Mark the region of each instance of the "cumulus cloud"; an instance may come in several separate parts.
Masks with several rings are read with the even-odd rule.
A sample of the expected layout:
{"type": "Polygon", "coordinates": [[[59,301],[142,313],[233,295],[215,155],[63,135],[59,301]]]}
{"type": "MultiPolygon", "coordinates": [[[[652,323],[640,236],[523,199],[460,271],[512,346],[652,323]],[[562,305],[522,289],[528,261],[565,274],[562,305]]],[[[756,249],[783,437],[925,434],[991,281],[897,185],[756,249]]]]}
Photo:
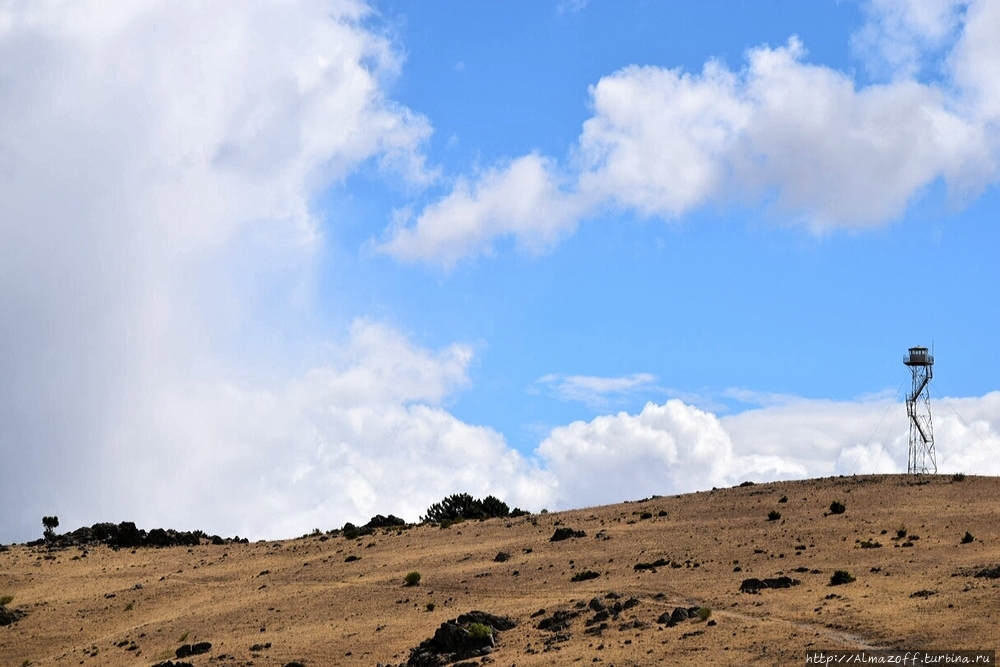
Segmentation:
{"type": "Polygon", "coordinates": [[[536,384],[547,387],[553,394],[562,400],[582,402],[591,407],[606,407],[608,403],[625,396],[649,389],[657,376],[647,373],[637,373],[629,375],[613,377],[574,375],[570,376],[551,374],[539,378],[536,384]]]}
{"type": "MultiPolygon", "coordinates": [[[[163,511],[212,483],[188,467],[142,468],[142,456],[169,424],[203,423],[202,436],[162,443],[163,460],[198,461],[184,442],[208,443],[238,400],[264,396],[249,379],[255,362],[240,354],[268,347],[253,341],[259,335],[279,341],[283,320],[309,292],[312,261],[322,231],[308,208],[311,196],[367,162],[416,185],[433,180],[420,149],[431,130],[427,120],[389,99],[384,86],[397,75],[401,60],[389,41],[366,27],[367,7],[359,2],[241,3],[99,2],[9,4],[0,10],[0,78],[5,82],[0,114],[0,242],[5,254],[0,266],[0,453],[0,534],[33,535],[41,512],[83,521],[125,514],[140,499],[126,489],[139,489],[142,506],[163,511]],[[149,495],[161,475],[169,481],[155,499],[149,495]]],[[[378,374],[401,374],[396,404],[408,410],[407,388],[425,380],[441,396],[465,361],[459,349],[443,358],[408,362],[401,369],[367,365],[367,379],[377,385],[378,374]]],[[[363,397],[365,377],[337,380],[363,397]]],[[[367,334],[360,330],[353,345],[363,346],[367,334]]],[[[241,457],[254,458],[254,449],[243,445],[241,457]]]]}
{"type": "Polygon", "coordinates": [[[354,322],[348,342],[325,363],[277,387],[252,387],[227,381],[161,386],[148,415],[139,415],[128,434],[131,446],[117,454],[126,456],[133,477],[120,486],[120,493],[129,495],[135,516],[182,526],[194,516],[216,530],[279,538],[350,521],[363,523],[376,513],[394,513],[414,521],[433,502],[460,490],[496,495],[515,505],[538,508],[552,501],[550,477],[513,450],[495,430],[462,422],[441,406],[444,400],[467,382],[466,370],[472,355],[467,347],[455,344],[435,353],[415,345],[393,328],[363,320],[354,322]],[[142,433],[150,422],[159,426],[154,433],[142,433]],[[189,493],[174,496],[178,485],[189,493]]]}
{"type": "Polygon", "coordinates": [[[739,72],[710,60],[698,74],[655,66],[630,66],[602,78],[589,89],[594,115],[586,121],[564,172],[574,175],[559,183],[555,161],[532,155],[512,161],[510,166],[487,171],[472,182],[461,178],[453,191],[410,221],[391,227],[381,250],[400,259],[450,266],[463,257],[479,255],[498,238],[509,237],[536,250],[573,231],[578,220],[609,205],[671,220],[713,201],[771,205],[779,220],[820,233],[838,229],[863,230],[895,221],[928,186],[941,179],[957,197],[967,197],[996,181],[1000,135],[996,122],[1000,112],[1000,51],[994,36],[1000,27],[1000,10],[991,2],[954,3],[878,3],[870,5],[870,21],[858,39],[879,46],[879,57],[890,62],[894,75],[885,83],[860,85],[853,75],[807,61],[806,46],[794,35],[784,46],[750,48],[739,72]],[[916,80],[916,57],[933,46],[948,47],[941,83],[916,80]]]}
{"type": "Polygon", "coordinates": [[[552,161],[535,154],[530,154],[511,161],[508,165],[485,171],[473,182],[461,177],[450,194],[426,208],[412,224],[405,218],[399,219],[389,231],[387,240],[377,249],[404,261],[435,261],[450,269],[461,257],[490,253],[495,238],[513,237],[521,248],[536,253],[546,249],[575,229],[578,217],[587,209],[582,199],[561,189],[552,161]]]}
{"type": "MultiPolygon", "coordinates": [[[[733,485],[746,480],[764,481],[840,475],[907,472],[908,428],[904,405],[883,400],[831,401],[787,398],[783,401],[721,418],[672,398],[664,404],[648,403],[638,415],[622,412],[553,429],[536,452],[554,483],[557,507],[579,507],[657,494],[673,494],[733,485]]],[[[942,473],[1000,474],[1000,391],[976,398],[948,399],[934,403],[938,469],[942,473]]]]}

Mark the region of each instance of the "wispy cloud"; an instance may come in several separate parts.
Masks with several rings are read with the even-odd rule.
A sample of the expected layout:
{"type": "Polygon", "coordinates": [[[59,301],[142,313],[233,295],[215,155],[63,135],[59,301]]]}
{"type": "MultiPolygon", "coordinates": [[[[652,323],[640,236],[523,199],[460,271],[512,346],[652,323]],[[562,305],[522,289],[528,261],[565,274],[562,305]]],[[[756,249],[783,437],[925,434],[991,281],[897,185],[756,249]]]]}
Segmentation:
{"type": "Polygon", "coordinates": [[[605,407],[622,399],[655,389],[656,376],[648,373],[637,373],[629,375],[614,377],[607,377],[576,375],[547,375],[537,379],[536,384],[546,387],[548,391],[561,400],[581,402],[592,407],[605,407]]]}

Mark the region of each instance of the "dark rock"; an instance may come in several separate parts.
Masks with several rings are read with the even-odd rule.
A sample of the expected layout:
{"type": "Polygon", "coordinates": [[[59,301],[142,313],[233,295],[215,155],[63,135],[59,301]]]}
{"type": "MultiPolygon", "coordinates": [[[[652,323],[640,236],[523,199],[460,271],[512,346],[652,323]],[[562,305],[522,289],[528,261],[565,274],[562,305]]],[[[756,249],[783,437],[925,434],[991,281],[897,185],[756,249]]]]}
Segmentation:
{"type": "Polygon", "coordinates": [[[670,619],[670,624],[673,625],[689,619],[690,615],[688,610],[684,608],[677,607],[671,612],[670,619]]]}
{"type": "Polygon", "coordinates": [[[367,529],[388,528],[403,526],[407,525],[405,520],[391,514],[387,516],[376,515],[363,527],[367,529]]]}
{"type": "Polygon", "coordinates": [[[163,547],[172,546],[175,542],[163,528],[157,528],[149,531],[146,542],[148,546],[163,547]]]}
{"type": "Polygon", "coordinates": [[[18,609],[8,609],[5,605],[0,605],[0,626],[5,626],[13,624],[25,616],[25,612],[18,609]]]}
{"type": "Polygon", "coordinates": [[[123,522],[118,525],[118,533],[113,545],[122,548],[134,548],[142,545],[143,535],[133,522],[123,522]]]}
{"type": "Polygon", "coordinates": [[[175,662],[168,660],[161,662],[157,663],[152,667],[194,667],[191,663],[185,662],[175,662]]]}
{"type": "Polygon", "coordinates": [[[195,644],[191,648],[191,655],[197,655],[206,653],[210,651],[213,645],[209,642],[200,642],[195,644]]]}
{"type": "Polygon", "coordinates": [[[498,616],[480,611],[472,611],[444,623],[436,630],[434,636],[413,649],[407,662],[407,667],[436,667],[472,658],[480,658],[492,653],[499,631],[512,629],[517,623],[508,617],[498,616]],[[473,624],[480,624],[488,627],[493,631],[485,634],[474,633],[468,628],[473,624]]]}
{"type": "Polygon", "coordinates": [[[1000,578],[1000,565],[995,565],[997,566],[988,567],[981,570],[975,573],[973,577],[979,578],[996,579],[1000,578]]]}
{"type": "Polygon", "coordinates": [[[536,618],[540,616],[544,616],[546,614],[546,610],[544,609],[540,609],[530,615],[531,618],[536,618]]]}
{"type": "Polygon", "coordinates": [[[641,601],[634,597],[630,597],[623,605],[623,609],[629,609],[639,605],[641,601]]]}
{"type": "Polygon", "coordinates": [[[292,661],[287,663],[282,667],[305,667],[305,666],[302,662],[296,661],[292,661]]]}
{"type": "Polygon", "coordinates": [[[601,600],[595,597],[590,600],[589,604],[589,608],[596,612],[600,612],[606,609],[605,605],[601,601],[601,600]]]}
{"type": "Polygon", "coordinates": [[[192,655],[192,645],[188,644],[185,644],[176,649],[175,654],[175,658],[185,658],[192,655]]]}
{"type": "Polygon", "coordinates": [[[570,621],[580,615],[578,611],[562,611],[560,610],[553,613],[550,617],[544,618],[535,626],[540,630],[546,630],[552,632],[561,632],[569,628],[570,621]]]}
{"type": "Polygon", "coordinates": [[[466,614],[461,615],[456,619],[459,624],[478,623],[489,626],[498,631],[506,631],[516,627],[516,621],[506,616],[499,616],[480,611],[471,611],[466,614]]]}
{"type": "Polygon", "coordinates": [[[662,624],[670,624],[671,620],[671,616],[670,612],[663,612],[657,619],[657,623],[662,624]]]}
{"type": "Polygon", "coordinates": [[[509,552],[499,551],[496,555],[493,560],[496,562],[505,562],[511,559],[511,555],[509,552]]]}
{"type": "Polygon", "coordinates": [[[785,576],[775,578],[759,579],[753,578],[744,580],[741,584],[740,588],[741,592],[756,594],[762,589],[769,588],[788,588],[800,583],[798,580],[785,576]]]}
{"type": "Polygon", "coordinates": [[[567,527],[558,527],[550,539],[551,542],[566,540],[570,538],[581,538],[586,536],[585,531],[572,529],[567,527]]]}

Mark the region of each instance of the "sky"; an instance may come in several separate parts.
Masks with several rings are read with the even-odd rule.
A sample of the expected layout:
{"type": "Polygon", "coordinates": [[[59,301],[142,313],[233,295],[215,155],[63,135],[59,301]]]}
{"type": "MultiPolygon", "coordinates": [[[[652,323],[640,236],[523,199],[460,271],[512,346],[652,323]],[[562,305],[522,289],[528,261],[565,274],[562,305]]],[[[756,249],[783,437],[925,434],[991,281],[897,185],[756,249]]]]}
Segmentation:
{"type": "Polygon", "coordinates": [[[907,471],[909,371],[901,362],[909,346],[932,346],[936,360],[931,392],[938,465],[942,472],[1000,475],[1000,4],[987,0],[675,1],[529,0],[497,2],[363,0],[221,2],[7,0],[0,7],[0,543],[37,539],[42,515],[58,515],[64,530],[108,520],[263,539],[288,537],[392,513],[415,522],[430,504],[452,493],[492,494],[529,511],[568,509],[757,481],[907,471]]]}

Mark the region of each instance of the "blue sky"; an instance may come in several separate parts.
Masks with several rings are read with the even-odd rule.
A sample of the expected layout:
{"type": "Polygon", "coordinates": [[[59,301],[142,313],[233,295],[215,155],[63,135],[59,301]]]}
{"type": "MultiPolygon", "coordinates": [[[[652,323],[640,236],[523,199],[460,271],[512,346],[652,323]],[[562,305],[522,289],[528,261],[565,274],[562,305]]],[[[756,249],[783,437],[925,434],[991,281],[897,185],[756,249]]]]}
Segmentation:
{"type": "Polygon", "coordinates": [[[67,528],[107,520],[275,538],[391,512],[412,519],[449,492],[495,494],[527,509],[574,507],[767,479],[906,470],[905,351],[911,345],[934,345],[938,460],[942,470],[1000,474],[1000,301],[1000,74],[1000,12],[993,3],[944,0],[821,2],[322,2],[135,5],[94,0],[68,9],[55,2],[0,8],[0,130],[0,240],[9,257],[0,268],[0,506],[0,542],[32,538],[42,515],[58,514],[67,528]]]}

